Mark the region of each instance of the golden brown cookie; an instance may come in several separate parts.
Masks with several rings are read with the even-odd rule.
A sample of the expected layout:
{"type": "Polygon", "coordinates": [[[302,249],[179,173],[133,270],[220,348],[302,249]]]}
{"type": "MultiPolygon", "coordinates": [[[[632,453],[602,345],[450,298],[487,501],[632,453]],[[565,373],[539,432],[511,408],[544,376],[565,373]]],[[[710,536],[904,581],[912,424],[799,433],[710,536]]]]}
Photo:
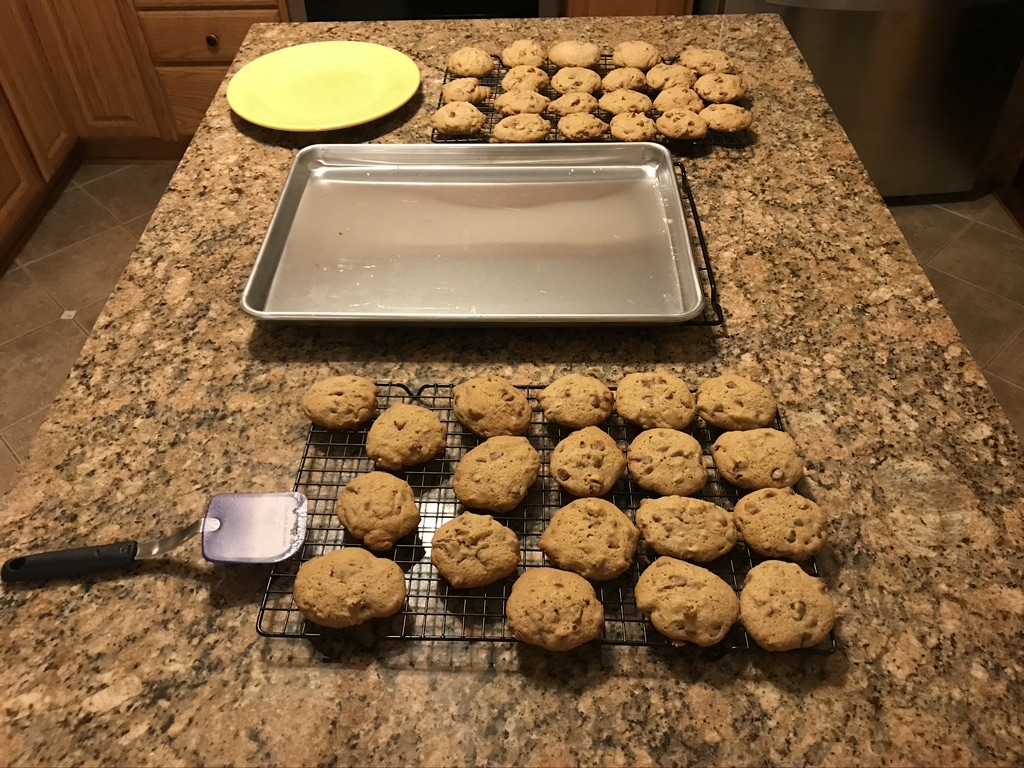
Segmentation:
{"type": "Polygon", "coordinates": [[[378,468],[392,471],[429,461],[444,450],[446,441],[445,429],[437,415],[422,407],[399,403],[393,405],[377,418],[370,428],[366,441],[366,452],[378,468]]]}
{"type": "Polygon", "coordinates": [[[655,46],[643,41],[628,41],[617,44],[613,51],[612,58],[613,64],[618,67],[633,67],[645,72],[661,62],[663,57],[655,46]]]}
{"type": "Polygon", "coordinates": [[[302,407],[308,418],[316,425],[330,429],[353,429],[367,422],[376,412],[378,388],[372,381],[363,377],[350,375],[331,377],[314,383],[306,392],[302,400],[302,407]]]}
{"type": "Polygon", "coordinates": [[[518,39],[502,50],[501,57],[503,64],[507,67],[522,66],[520,65],[539,67],[543,66],[547,60],[544,50],[536,41],[527,39],[518,39]]]}
{"type": "Polygon", "coordinates": [[[480,132],[486,121],[484,114],[474,105],[465,101],[453,101],[446,104],[436,111],[431,119],[431,126],[442,134],[453,135],[472,135],[480,132]]]}
{"type": "Polygon", "coordinates": [[[494,106],[497,111],[504,115],[533,114],[538,115],[545,110],[550,100],[548,97],[531,90],[514,90],[502,94],[495,99],[494,106]]]}
{"type": "Polygon", "coordinates": [[[753,492],[741,499],[736,505],[734,513],[735,523],[748,546],[763,556],[798,561],[806,560],[822,548],[827,540],[827,517],[818,505],[794,492],[791,488],[770,488],[753,492]]]}
{"type": "Polygon", "coordinates": [[[705,381],[699,385],[696,399],[698,415],[710,425],[729,430],[745,430],[765,427],[772,423],[777,413],[776,399],[766,387],[747,378],[731,374],[725,374],[705,381]]]}
{"type": "Polygon", "coordinates": [[[515,573],[521,559],[519,541],[515,533],[489,515],[481,515],[467,512],[442,525],[434,534],[431,543],[431,561],[445,579],[455,588],[473,588],[485,586],[515,573]]]}
{"type": "Polygon", "coordinates": [[[601,138],[609,130],[609,126],[594,115],[587,113],[574,113],[561,118],[558,123],[558,129],[561,134],[572,141],[589,141],[601,138]]]}
{"type": "Polygon", "coordinates": [[[563,117],[569,114],[580,113],[593,113],[598,107],[598,100],[592,94],[581,92],[572,92],[561,96],[551,102],[548,106],[548,112],[557,116],[563,117]]]}
{"type": "Polygon", "coordinates": [[[540,456],[526,437],[499,435],[488,439],[467,453],[456,467],[453,478],[453,490],[459,501],[469,508],[483,509],[499,513],[509,512],[523,501],[538,475],[541,465],[540,456]]]}
{"type": "Polygon", "coordinates": [[[592,68],[598,65],[600,58],[600,50],[596,44],[577,41],[563,41],[557,43],[548,50],[548,60],[559,67],[579,67],[592,68]]]}
{"type": "Polygon", "coordinates": [[[294,598],[296,605],[306,619],[322,626],[333,628],[343,628],[361,624],[371,619],[387,617],[396,613],[402,608],[406,598],[405,574],[394,561],[379,558],[362,548],[347,547],[307,561],[299,568],[294,584],[294,598]]]}
{"type": "Polygon", "coordinates": [[[610,122],[610,132],[613,137],[621,141],[633,142],[638,141],[649,141],[655,137],[657,132],[654,120],[644,114],[634,113],[623,113],[614,116],[610,122]]]}
{"type": "Polygon", "coordinates": [[[557,92],[563,94],[575,92],[593,93],[601,87],[601,78],[595,71],[582,67],[568,67],[559,70],[551,79],[551,87],[557,92]]]}
{"type": "Polygon", "coordinates": [[[606,495],[621,477],[626,467],[626,458],[612,437],[606,432],[595,426],[590,426],[572,433],[556,445],[550,460],[550,471],[559,486],[576,496],[593,497],[606,495]]]}
{"type": "Polygon", "coordinates": [[[471,46],[467,46],[455,51],[449,58],[447,65],[447,70],[457,77],[484,77],[488,75],[494,70],[495,64],[493,58],[483,49],[471,46]]]}
{"type": "Polygon", "coordinates": [[[631,442],[627,454],[627,465],[632,479],[643,489],[665,495],[689,496],[697,493],[706,485],[707,473],[704,466],[702,445],[690,435],[674,429],[652,428],[642,432],[631,442]]]}
{"type": "Polygon", "coordinates": [[[551,123],[537,114],[525,113],[512,115],[504,118],[495,125],[492,136],[496,141],[504,143],[530,143],[542,141],[550,132],[551,123]]]}
{"type": "Polygon", "coordinates": [[[567,651],[599,637],[604,627],[604,610],[591,584],[581,576],[570,572],[549,568],[531,568],[516,580],[506,604],[506,614],[509,627],[518,640],[553,651],[567,651]]]}
{"type": "Polygon", "coordinates": [[[611,114],[616,115],[624,113],[644,113],[651,109],[652,105],[651,99],[645,94],[637,91],[626,89],[619,89],[604,94],[599,100],[599,108],[611,114]]]}
{"type": "Polygon", "coordinates": [[[561,377],[546,387],[538,394],[537,398],[546,418],[554,423],[575,429],[598,425],[610,416],[614,406],[614,397],[611,391],[604,383],[593,377],[580,374],[569,374],[561,377]]]}
{"type": "Polygon", "coordinates": [[[527,432],[532,418],[532,410],[526,395],[505,378],[495,375],[485,375],[473,378],[453,388],[453,403],[455,416],[462,424],[479,436],[487,438],[497,435],[522,435],[527,432]]]}
{"type": "Polygon", "coordinates": [[[725,432],[713,444],[711,452],[715,464],[724,479],[737,487],[749,490],[756,490],[764,488],[780,488],[792,486],[804,476],[804,465],[795,442],[787,433],[778,430],[763,428],[750,430],[725,432]]]}
{"type": "Polygon", "coordinates": [[[709,130],[724,133],[736,133],[748,129],[752,123],[752,112],[738,105],[732,104],[713,104],[704,108],[699,114],[708,124],[709,130]]]}
{"type": "Polygon", "coordinates": [[[698,77],[692,68],[677,65],[659,64],[648,70],[646,77],[648,86],[655,90],[663,90],[673,87],[692,88],[698,77]]]}
{"type": "Polygon", "coordinates": [[[492,92],[491,88],[481,85],[478,78],[467,77],[453,80],[443,86],[442,91],[442,98],[445,103],[458,102],[467,102],[473,104],[479,104],[491,96],[492,92]]]}
{"type": "Polygon", "coordinates": [[[508,70],[501,83],[503,89],[507,91],[526,90],[539,91],[547,86],[550,81],[548,74],[538,67],[529,65],[518,65],[508,70]]]}
{"type": "Polygon", "coordinates": [[[416,530],[421,518],[412,489],[406,481],[386,472],[376,471],[355,478],[340,491],[336,504],[336,514],[347,531],[372,551],[385,551],[391,549],[398,540],[416,530]]]}
{"type": "Polygon", "coordinates": [[[783,651],[812,647],[824,641],[829,635],[835,620],[835,606],[824,582],[808,574],[798,564],[769,560],[756,566],[747,573],[740,596],[740,618],[746,631],[761,648],[770,651],[783,651]]]}
{"type": "Polygon", "coordinates": [[[664,112],[677,109],[686,109],[698,113],[704,109],[704,103],[694,90],[680,86],[675,86],[664,89],[656,96],[653,103],[654,109],[664,112]]]}
{"type": "Polygon", "coordinates": [[[636,514],[636,523],[646,543],[658,554],[692,562],[702,563],[709,562],[728,553],[732,550],[737,540],[737,532],[732,514],[715,504],[701,499],[679,496],[664,496],[653,499],[643,499],[636,514]]]}
{"type": "Polygon", "coordinates": [[[716,72],[702,75],[692,87],[705,102],[716,103],[730,103],[742,98],[747,91],[742,78],[738,75],[716,72]]]}
{"type": "Polygon", "coordinates": [[[688,427],[696,413],[695,400],[688,386],[679,377],[664,371],[630,373],[620,381],[616,395],[616,410],[622,418],[636,424],[644,429],[659,427],[679,430],[688,427]]]}
{"type": "Polygon", "coordinates": [[[662,114],[655,122],[657,130],[667,138],[675,140],[694,140],[702,138],[707,134],[708,127],[706,121],[694,112],[688,109],[671,109],[662,114]]]}
{"type": "Polygon", "coordinates": [[[679,65],[689,68],[702,75],[714,72],[725,73],[732,73],[735,69],[734,63],[730,57],[721,50],[693,47],[682,50],[678,61],[679,65]]]}
{"type": "Polygon", "coordinates": [[[702,647],[709,647],[721,641],[737,620],[740,609],[739,602],[733,589],[721,578],[705,568],[668,557],[660,557],[640,576],[635,589],[637,607],[650,618],[656,629],[678,645],[690,642],[702,647]]]}
{"type": "Polygon", "coordinates": [[[602,499],[585,498],[575,500],[555,513],[541,537],[539,545],[544,554],[559,567],[576,573],[592,581],[603,581],[615,578],[628,570],[635,555],[639,539],[639,532],[631,520],[613,504],[602,499]]]}
{"type": "Polygon", "coordinates": [[[601,82],[601,86],[604,91],[613,91],[619,89],[643,90],[647,87],[646,78],[643,71],[633,66],[614,69],[607,73],[601,82]]]}

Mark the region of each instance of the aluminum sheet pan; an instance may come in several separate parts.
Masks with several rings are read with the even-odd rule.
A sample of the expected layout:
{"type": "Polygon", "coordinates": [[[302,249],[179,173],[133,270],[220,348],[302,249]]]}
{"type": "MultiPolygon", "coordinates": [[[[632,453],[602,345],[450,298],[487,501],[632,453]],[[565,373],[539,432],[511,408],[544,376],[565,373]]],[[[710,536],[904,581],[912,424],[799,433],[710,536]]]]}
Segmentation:
{"type": "Polygon", "coordinates": [[[671,154],[653,142],[617,145],[313,145],[298,153],[242,298],[243,310],[264,321],[328,323],[499,323],[506,324],[681,323],[701,313],[704,302],[671,154]]]}

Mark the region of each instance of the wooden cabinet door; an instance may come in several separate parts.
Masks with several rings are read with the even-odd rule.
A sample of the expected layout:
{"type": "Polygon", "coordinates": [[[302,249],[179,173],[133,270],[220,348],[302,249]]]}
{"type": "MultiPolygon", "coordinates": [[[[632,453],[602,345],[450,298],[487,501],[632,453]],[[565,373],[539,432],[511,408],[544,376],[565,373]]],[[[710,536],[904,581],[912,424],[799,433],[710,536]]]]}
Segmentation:
{"type": "Polygon", "coordinates": [[[32,19],[58,73],[59,82],[81,138],[90,139],[136,139],[161,137],[161,127],[151,95],[160,94],[159,80],[149,58],[131,0],[31,0],[32,19]]]}
{"type": "Polygon", "coordinates": [[[0,4],[0,85],[6,96],[26,142],[45,180],[53,178],[60,169],[73,148],[77,138],[70,114],[65,107],[52,72],[42,53],[42,45],[37,37],[29,15],[26,0],[11,0],[0,4]]]}
{"type": "Polygon", "coordinates": [[[7,101],[0,92],[0,264],[5,263],[4,256],[13,244],[13,239],[21,229],[21,222],[43,194],[44,182],[30,151],[23,138],[7,101]]]}
{"type": "Polygon", "coordinates": [[[567,16],[634,16],[657,15],[688,15],[692,13],[693,7],[693,0],[567,0],[567,16]]]}

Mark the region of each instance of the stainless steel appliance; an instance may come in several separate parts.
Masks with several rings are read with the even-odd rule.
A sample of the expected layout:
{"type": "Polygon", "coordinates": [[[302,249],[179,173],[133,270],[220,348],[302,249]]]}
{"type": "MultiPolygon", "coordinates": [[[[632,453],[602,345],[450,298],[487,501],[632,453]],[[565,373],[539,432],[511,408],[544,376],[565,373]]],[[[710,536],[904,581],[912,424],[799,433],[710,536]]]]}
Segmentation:
{"type": "MultiPolygon", "coordinates": [[[[1024,0],[703,0],[696,9],[701,13],[776,13],[781,16],[880,192],[886,196],[918,195],[983,191],[985,161],[1000,128],[999,122],[1016,76],[1020,77],[1024,55],[1024,0]]],[[[1008,169],[1008,179],[1017,170],[1008,169]]]]}

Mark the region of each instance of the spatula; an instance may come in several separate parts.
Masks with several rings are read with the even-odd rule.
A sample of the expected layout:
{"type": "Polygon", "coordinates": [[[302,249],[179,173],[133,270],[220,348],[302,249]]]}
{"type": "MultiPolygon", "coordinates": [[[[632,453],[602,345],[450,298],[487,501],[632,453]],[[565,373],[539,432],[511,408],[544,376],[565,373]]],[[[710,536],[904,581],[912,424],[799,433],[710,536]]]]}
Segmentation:
{"type": "Polygon", "coordinates": [[[43,582],[59,578],[73,578],[104,572],[128,569],[135,561],[160,557],[202,532],[202,554],[209,562],[239,564],[274,563],[286,559],[297,551],[305,539],[308,500],[302,494],[290,492],[273,494],[223,494],[213,497],[203,518],[165,537],[151,541],[125,541],[104,545],[53,551],[11,558],[0,569],[0,580],[7,582],[43,582]]]}

